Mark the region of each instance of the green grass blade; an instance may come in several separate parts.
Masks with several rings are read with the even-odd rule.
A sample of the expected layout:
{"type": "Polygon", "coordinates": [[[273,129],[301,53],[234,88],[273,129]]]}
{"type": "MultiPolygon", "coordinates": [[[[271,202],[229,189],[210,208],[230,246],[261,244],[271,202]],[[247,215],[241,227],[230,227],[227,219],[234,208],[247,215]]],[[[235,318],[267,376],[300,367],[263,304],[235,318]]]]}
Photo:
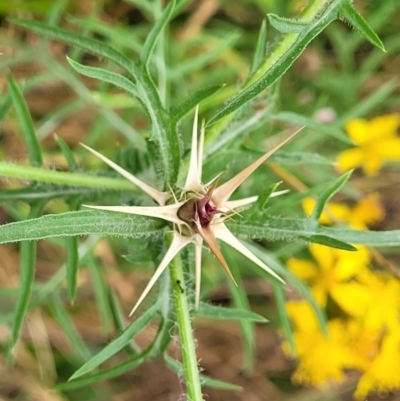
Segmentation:
{"type": "Polygon", "coordinates": [[[210,120],[207,125],[210,126],[227,115],[232,113],[251,100],[268,87],[279,79],[290,67],[303,51],[309,43],[333,21],[337,18],[338,12],[338,7],[344,0],[336,0],[331,3],[320,17],[311,23],[299,34],[296,41],[280,59],[275,62],[270,69],[263,74],[258,80],[242,91],[225,106],[216,113],[210,120]]]}
{"type": "Polygon", "coordinates": [[[41,166],[43,162],[42,159],[41,151],[38,140],[37,140],[35,128],[25,100],[19,87],[12,76],[9,74],[7,78],[7,82],[11,97],[17,116],[20,127],[28,150],[30,161],[33,166],[41,166]]]}
{"type": "Polygon", "coordinates": [[[103,272],[102,274],[103,268],[94,256],[90,255],[86,260],[91,274],[91,278],[92,286],[94,291],[97,308],[101,319],[104,332],[109,333],[111,328],[111,323],[112,319],[108,300],[109,296],[108,293],[108,289],[104,281],[103,272]]]}
{"type": "MultiPolygon", "coordinates": [[[[268,266],[280,275],[285,281],[293,284],[294,286],[310,304],[310,305],[314,311],[322,331],[327,335],[328,334],[327,323],[327,318],[324,312],[316,301],[308,286],[299,279],[276,259],[272,254],[267,252],[261,247],[246,241],[245,243],[246,247],[250,249],[252,253],[262,260],[268,266]]],[[[266,276],[268,274],[257,268],[257,272],[266,276]]],[[[282,285],[279,282],[278,285],[282,285]]]]}
{"type": "Polygon", "coordinates": [[[35,32],[46,37],[60,41],[87,51],[94,54],[98,55],[103,58],[111,61],[123,68],[135,78],[137,77],[137,68],[134,62],[110,46],[100,41],[82,36],[59,28],[47,26],[47,25],[32,21],[17,19],[11,19],[11,22],[19,26],[35,32]]]}
{"type": "Polygon", "coordinates": [[[144,362],[148,359],[148,351],[146,350],[139,355],[130,358],[126,361],[111,368],[102,371],[96,374],[81,378],[57,385],[52,388],[55,390],[64,391],[76,389],[96,383],[100,381],[106,380],[123,375],[125,373],[133,369],[144,362]]]}
{"type": "Polygon", "coordinates": [[[324,135],[333,137],[345,143],[350,144],[354,144],[349,138],[344,131],[336,126],[329,125],[318,122],[309,117],[298,114],[298,113],[282,111],[275,114],[270,117],[274,120],[285,122],[292,124],[297,124],[301,126],[306,126],[306,127],[324,135]]]}
{"type": "Polygon", "coordinates": [[[149,62],[152,54],[156,45],[158,39],[162,33],[166,25],[171,18],[175,5],[176,1],[172,0],[164,10],[162,14],[153,27],[151,31],[147,34],[146,39],[141,52],[140,59],[140,63],[147,68],[149,62]]]}
{"type": "MultiPolygon", "coordinates": [[[[235,258],[232,257],[230,250],[227,249],[226,245],[222,245],[222,251],[224,256],[231,271],[237,282],[237,287],[230,279],[228,282],[229,287],[232,297],[233,305],[237,308],[248,310],[250,310],[250,305],[238,267],[235,258]]],[[[255,359],[256,359],[255,354],[256,347],[255,342],[255,326],[253,322],[246,320],[240,320],[239,322],[243,337],[243,367],[245,371],[251,371],[254,365],[255,359]]]]}
{"type": "Polygon", "coordinates": [[[261,62],[264,57],[266,49],[267,33],[266,21],[267,20],[263,19],[259,32],[259,36],[258,37],[256,46],[249,74],[252,75],[257,69],[261,62]]]}
{"type": "Polygon", "coordinates": [[[13,348],[17,342],[20,331],[27,311],[35,274],[36,252],[36,243],[29,241],[22,241],[20,248],[20,289],[17,303],[15,309],[11,337],[11,347],[13,348]]]}
{"type": "Polygon", "coordinates": [[[346,20],[366,39],[372,44],[380,49],[385,52],[385,48],[382,42],[378,36],[367,22],[354,8],[351,1],[346,1],[340,6],[341,13],[346,20]]]}
{"type": "MultiPolygon", "coordinates": [[[[111,287],[109,290],[109,303],[115,330],[118,333],[123,331],[126,327],[125,319],[125,315],[120,304],[118,299],[111,287]]],[[[135,343],[133,339],[123,348],[127,353],[131,355],[138,355],[141,351],[140,347],[135,343]]]]}
{"type": "Polygon", "coordinates": [[[50,294],[50,300],[49,305],[51,313],[54,319],[61,328],[63,332],[67,338],[71,346],[73,352],[81,363],[85,361],[91,357],[91,354],[84,341],[83,341],[74,325],[71,321],[67,311],[66,311],[65,307],[61,302],[59,296],[55,293],[50,294]]]}
{"type": "Polygon", "coordinates": [[[288,341],[290,350],[293,357],[296,353],[295,345],[292,327],[288,316],[286,312],[286,308],[284,291],[284,287],[278,284],[272,283],[273,288],[276,302],[277,304],[278,313],[283,330],[285,334],[286,340],[288,341]]]}
{"type": "Polygon", "coordinates": [[[134,97],[138,97],[138,93],[135,84],[127,78],[121,75],[101,68],[95,67],[86,66],[79,63],[66,56],[68,62],[74,70],[83,75],[101,81],[110,83],[124,90],[134,97]]]}
{"type": "Polygon", "coordinates": [[[361,100],[357,103],[351,108],[341,115],[335,123],[339,125],[344,125],[347,121],[356,118],[361,118],[367,116],[371,112],[375,111],[397,88],[398,83],[398,79],[394,78],[384,84],[377,89],[373,91],[370,95],[361,100]]]}
{"type": "Polygon", "coordinates": [[[153,235],[159,235],[163,224],[161,220],[144,217],[119,213],[102,212],[93,210],[82,210],[84,211],[70,212],[54,215],[47,215],[34,219],[11,223],[0,226],[0,243],[4,243],[28,240],[37,240],[49,238],[88,235],[111,236],[118,236],[138,238],[153,235]]]}
{"type": "Polygon", "coordinates": [[[66,142],[61,138],[57,135],[55,133],[54,138],[55,140],[60,149],[67,161],[73,171],[77,171],[79,170],[79,166],[74,156],[74,155],[66,142]]]}
{"type": "Polygon", "coordinates": [[[67,288],[68,292],[69,300],[73,303],[75,299],[77,287],[77,277],[79,266],[78,243],[78,237],[68,237],[65,239],[66,257],[67,279],[67,288]]]}
{"type": "Polygon", "coordinates": [[[134,336],[150,323],[156,315],[160,305],[156,302],[139,317],[133,322],[120,334],[116,338],[97,354],[88,361],[71,376],[70,381],[71,381],[92,371],[114,355],[128,344],[134,336]]]}
{"type": "Polygon", "coordinates": [[[172,119],[177,122],[183,117],[191,110],[197,105],[199,104],[205,99],[211,96],[226,85],[213,85],[215,86],[210,86],[199,90],[194,92],[189,98],[184,101],[179,105],[171,110],[172,115],[172,119]]]}
{"type": "Polygon", "coordinates": [[[61,185],[67,185],[75,187],[97,188],[99,190],[105,190],[128,191],[135,193],[139,192],[138,188],[125,179],[91,175],[82,173],[62,172],[35,167],[18,165],[6,163],[0,161],[0,176],[5,177],[16,178],[25,181],[33,181],[46,182],[61,185]]]}
{"type": "Polygon", "coordinates": [[[327,203],[332,196],[339,191],[348,180],[352,174],[352,170],[341,176],[328,186],[321,194],[317,199],[317,200],[310,218],[318,221],[327,203]]]}
{"type": "Polygon", "coordinates": [[[199,308],[195,313],[196,315],[209,318],[223,320],[245,320],[253,322],[262,323],[267,323],[268,321],[266,318],[258,314],[245,309],[231,308],[227,308],[200,302],[199,308]]]}
{"type": "Polygon", "coordinates": [[[122,47],[133,50],[136,53],[140,53],[142,46],[132,33],[130,29],[123,26],[116,26],[115,24],[111,25],[112,23],[108,25],[104,20],[100,20],[96,18],[87,16],[83,18],[76,17],[75,16],[67,19],[81,28],[89,28],[91,32],[95,32],[108,39],[112,44],[121,48],[122,47]]]}
{"type": "MultiPolygon", "coordinates": [[[[20,246],[20,284],[17,302],[15,309],[10,342],[11,349],[15,346],[26,314],[28,309],[28,306],[34,282],[36,261],[36,243],[31,241],[23,241],[20,246]]],[[[41,202],[31,206],[30,217],[34,217],[41,214],[45,203],[41,202]]]]}

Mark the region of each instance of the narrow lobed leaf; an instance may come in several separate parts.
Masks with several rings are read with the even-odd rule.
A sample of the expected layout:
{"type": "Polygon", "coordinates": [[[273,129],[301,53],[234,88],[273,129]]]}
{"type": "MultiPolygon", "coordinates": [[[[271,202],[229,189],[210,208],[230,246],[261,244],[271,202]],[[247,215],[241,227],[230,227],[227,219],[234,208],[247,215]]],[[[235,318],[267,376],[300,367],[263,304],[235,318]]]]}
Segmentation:
{"type": "Polygon", "coordinates": [[[97,354],[88,361],[72,375],[69,381],[73,380],[88,373],[110,358],[127,345],[135,335],[139,332],[153,320],[159,308],[159,304],[157,301],[137,319],[133,322],[119,335],[110,343],[97,354]]]}
{"type": "Polygon", "coordinates": [[[385,52],[386,52],[384,45],[378,36],[372,28],[367,22],[354,8],[351,1],[346,1],[341,5],[340,10],[342,15],[360,34],[372,44],[380,49],[385,52]]]}
{"type": "Polygon", "coordinates": [[[156,45],[158,39],[162,33],[167,23],[171,19],[176,2],[176,0],[172,0],[164,10],[162,14],[153,27],[151,31],[147,35],[145,43],[144,43],[140,57],[140,61],[142,65],[147,67],[148,63],[156,45]]]}
{"type": "Polygon", "coordinates": [[[352,170],[341,176],[337,179],[331,184],[321,194],[318,198],[314,207],[313,212],[310,218],[318,221],[324,209],[326,204],[333,195],[341,189],[343,185],[347,182],[350,177],[352,173],[352,170]]]}
{"type": "Polygon", "coordinates": [[[36,132],[28,107],[20,89],[10,73],[7,78],[8,86],[13,104],[17,115],[18,120],[27,148],[31,164],[34,166],[41,166],[43,162],[42,159],[41,150],[36,136],[36,132]]]}
{"type": "Polygon", "coordinates": [[[284,18],[270,12],[267,16],[270,23],[275,29],[282,33],[300,33],[307,28],[310,23],[311,22],[307,22],[290,18],[284,18]]]}
{"type": "Polygon", "coordinates": [[[67,56],[67,60],[71,67],[79,73],[85,76],[96,79],[100,81],[107,82],[112,84],[124,90],[134,97],[138,97],[137,89],[135,84],[127,78],[121,75],[101,68],[88,66],[83,65],[75,61],[67,56]]]}
{"type": "Polygon", "coordinates": [[[35,32],[41,35],[57,40],[61,41],[69,45],[74,46],[100,56],[115,63],[123,68],[136,79],[137,77],[137,68],[134,62],[110,46],[100,41],[82,36],[66,30],[54,27],[51,27],[41,23],[32,21],[17,19],[10,19],[14,24],[35,32]]]}
{"type": "Polygon", "coordinates": [[[60,237],[93,235],[106,236],[143,237],[154,235],[160,235],[162,231],[163,222],[158,219],[131,215],[127,216],[120,213],[103,212],[95,210],[83,210],[85,211],[70,212],[54,215],[46,215],[38,218],[11,223],[0,226],[0,243],[6,243],[27,240],[37,240],[49,238],[60,237]]]}
{"type": "Polygon", "coordinates": [[[333,21],[337,18],[338,12],[338,8],[344,0],[336,0],[331,3],[320,17],[308,25],[299,35],[296,41],[280,59],[275,62],[269,70],[264,73],[261,77],[248,87],[243,90],[226,105],[215,114],[209,121],[207,125],[209,126],[215,123],[219,120],[237,110],[242,106],[254,98],[265,89],[279,79],[290,67],[303,51],[309,43],[333,21]]]}
{"type": "Polygon", "coordinates": [[[196,91],[189,96],[189,98],[184,101],[176,107],[171,110],[172,115],[172,119],[177,122],[182,118],[197,105],[202,101],[207,98],[211,96],[226,85],[213,85],[215,86],[210,86],[196,91]]]}
{"type": "Polygon", "coordinates": [[[227,308],[209,304],[208,303],[200,302],[199,307],[195,314],[199,316],[222,320],[245,320],[253,322],[262,323],[267,323],[268,321],[266,318],[258,314],[245,309],[233,308],[227,308]]]}

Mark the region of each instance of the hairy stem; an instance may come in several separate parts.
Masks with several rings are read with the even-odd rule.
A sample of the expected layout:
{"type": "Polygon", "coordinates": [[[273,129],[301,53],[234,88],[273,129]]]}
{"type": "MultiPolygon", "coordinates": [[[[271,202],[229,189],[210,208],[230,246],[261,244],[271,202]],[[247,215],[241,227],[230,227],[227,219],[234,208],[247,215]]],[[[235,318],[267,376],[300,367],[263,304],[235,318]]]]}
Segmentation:
{"type": "Polygon", "coordinates": [[[178,254],[170,265],[170,273],[173,290],[177,320],[184,371],[184,376],[187,392],[187,401],[203,401],[197,358],[195,350],[195,345],[187,296],[183,274],[181,256],[178,254]]]}

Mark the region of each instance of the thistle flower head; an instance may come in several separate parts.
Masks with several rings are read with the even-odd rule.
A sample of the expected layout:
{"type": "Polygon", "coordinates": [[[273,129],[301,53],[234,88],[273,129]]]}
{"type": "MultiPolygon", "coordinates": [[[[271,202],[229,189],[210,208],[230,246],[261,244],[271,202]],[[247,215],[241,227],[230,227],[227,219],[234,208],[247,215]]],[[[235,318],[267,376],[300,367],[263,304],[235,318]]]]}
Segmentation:
{"type": "MultiPolygon", "coordinates": [[[[233,235],[224,222],[228,216],[237,209],[252,204],[257,200],[257,196],[232,201],[228,200],[232,194],[251,174],[275,152],[295,135],[297,131],[272,149],[267,152],[227,182],[218,187],[219,175],[207,185],[201,183],[203,146],[204,140],[204,123],[201,129],[200,134],[199,147],[198,144],[198,108],[196,108],[192,137],[191,154],[187,178],[179,200],[172,192],[161,192],[140,180],[104,156],[85,145],[84,147],[145,192],[157,202],[159,206],[85,206],[91,208],[160,218],[173,224],[173,239],[167,252],[130,314],[133,314],[171,261],[186,245],[193,243],[195,248],[195,270],[196,274],[195,303],[197,308],[200,297],[201,255],[203,241],[206,243],[230,278],[236,283],[220,250],[217,240],[221,240],[234,248],[275,278],[282,282],[281,278],[252,253],[233,235]]],[[[271,196],[277,196],[287,191],[276,192],[271,196]]]]}

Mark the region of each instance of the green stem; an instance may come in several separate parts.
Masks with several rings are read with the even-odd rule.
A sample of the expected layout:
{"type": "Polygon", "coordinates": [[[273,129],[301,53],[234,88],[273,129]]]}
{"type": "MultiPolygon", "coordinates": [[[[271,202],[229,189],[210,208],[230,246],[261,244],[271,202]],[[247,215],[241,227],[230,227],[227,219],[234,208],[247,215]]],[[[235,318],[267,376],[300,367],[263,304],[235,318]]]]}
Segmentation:
{"type": "MultiPolygon", "coordinates": [[[[260,79],[276,62],[282,58],[285,54],[294,44],[298,38],[299,34],[294,33],[283,34],[279,41],[268,53],[258,68],[247,80],[243,86],[244,90],[260,79]]],[[[299,21],[307,22],[313,20],[320,12],[324,10],[331,1],[332,0],[310,0],[309,4],[302,12],[299,17],[299,21]]],[[[218,136],[228,125],[233,119],[237,112],[234,112],[224,117],[211,127],[207,135],[205,142],[205,147],[206,147],[215,140],[218,136]]]]}
{"type": "MultiPolygon", "coordinates": [[[[294,44],[300,35],[296,33],[291,33],[289,34],[285,34],[272,50],[270,51],[268,55],[264,60],[259,67],[251,77],[249,77],[248,81],[245,83],[244,88],[248,87],[262,77],[294,44]]],[[[331,1],[325,0],[312,0],[309,4],[302,12],[299,17],[299,21],[308,22],[315,18],[326,6],[331,1]]]]}
{"type": "Polygon", "coordinates": [[[191,322],[187,297],[187,291],[184,283],[181,256],[178,254],[170,265],[170,273],[173,290],[177,320],[184,371],[184,375],[187,391],[187,401],[203,401],[199,371],[195,349],[195,344],[191,322]]]}

